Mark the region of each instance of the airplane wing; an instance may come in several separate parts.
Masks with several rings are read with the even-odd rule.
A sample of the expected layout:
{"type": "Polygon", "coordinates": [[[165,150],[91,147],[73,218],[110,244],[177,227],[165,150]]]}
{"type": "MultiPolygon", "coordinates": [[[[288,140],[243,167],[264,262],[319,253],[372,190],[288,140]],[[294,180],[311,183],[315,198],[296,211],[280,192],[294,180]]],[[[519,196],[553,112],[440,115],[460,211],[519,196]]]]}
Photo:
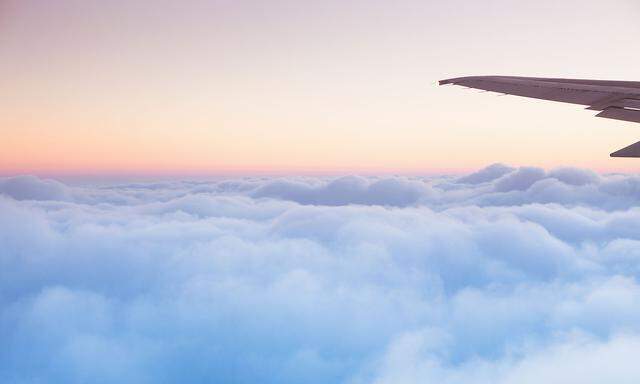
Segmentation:
{"type": "MultiPolygon", "coordinates": [[[[452,84],[499,93],[588,106],[588,110],[601,111],[595,116],[599,117],[640,123],[640,82],[572,79],[544,78],[501,76],[471,76],[448,79],[440,81],[440,85],[452,84]]],[[[640,141],[611,154],[612,157],[640,157],[640,141]]]]}

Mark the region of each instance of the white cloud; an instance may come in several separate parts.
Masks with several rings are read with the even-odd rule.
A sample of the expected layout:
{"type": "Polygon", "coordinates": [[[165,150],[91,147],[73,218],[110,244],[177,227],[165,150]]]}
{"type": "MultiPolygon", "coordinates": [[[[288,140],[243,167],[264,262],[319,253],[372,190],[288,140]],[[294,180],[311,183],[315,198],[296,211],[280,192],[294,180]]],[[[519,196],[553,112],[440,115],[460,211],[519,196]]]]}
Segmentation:
{"type": "Polygon", "coordinates": [[[34,176],[27,175],[23,176],[19,176],[2,179],[0,179],[0,192],[18,200],[67,200],[69,197],[69,188],[63,184],[57,181],[48,179],[40,179],[34,176]]]}
{"type": "Polygon", "coordinates": [[[462,178],[355,177],[337,178],[252,178],[206,182],[179,182],[76,187],[32,177],[0,179],[0,341],[0,382],[251,382],[456,383],[575,382],[622,382],[640,379],[640,373],[629,357],[638,353],[640,334],[640,210],[634,207],[640,198],[637,176],[601,175],[578,169],[543,170],[495,165],[462,178]],[[579,372],[580,361],[592,362],[579,372]]]}
{"type": "Polygon", "coordinates": [[[640,351],[640,337],[636,334],[619,334],[604,340],[597,340],[579,333],[550,338],[545,345],[530,347],[496,360],[491,360],[480,357],[462,362],[452,364],[436,350],[443,347],[440,341],[434,340],[431,332],[419,331],[402,335],[394,340],[383,359],[379,363],[379,369],[372,382],[378,384],[401,384],[424,383],[463,384],[495,383],[500,384],[583,383],[596,384],[608,382],[625,383],[635,383],[640,375],[640,368],[634,359],[640,351]]]}

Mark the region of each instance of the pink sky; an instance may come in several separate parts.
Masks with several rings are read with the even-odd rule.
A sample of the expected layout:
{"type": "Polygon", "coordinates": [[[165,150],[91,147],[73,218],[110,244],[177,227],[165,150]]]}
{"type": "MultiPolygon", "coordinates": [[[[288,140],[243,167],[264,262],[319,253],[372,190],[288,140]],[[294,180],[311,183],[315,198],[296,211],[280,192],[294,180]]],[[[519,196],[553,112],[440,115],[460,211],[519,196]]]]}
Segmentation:
{"type": "Polygon", "coordinates": [[[640,30],[640,4],[636,0],[598,1],[447,1],[402,0],[312,1],[95,1],[63,0],[54,2],[8,0],[0,4],[0,174],[146,173],[155,174],[390,172],[425,173],[474,169],[493,162],[547,166],[571,165],[598,169],[634,171],[640,164],[638,159],[610,159],[607,154],[640,139],[640,125],[594,118],[579,107],[435,86],[435,80],[454,76],[488,74],[640,80],[640,50],[634,49],[640,30]]]}

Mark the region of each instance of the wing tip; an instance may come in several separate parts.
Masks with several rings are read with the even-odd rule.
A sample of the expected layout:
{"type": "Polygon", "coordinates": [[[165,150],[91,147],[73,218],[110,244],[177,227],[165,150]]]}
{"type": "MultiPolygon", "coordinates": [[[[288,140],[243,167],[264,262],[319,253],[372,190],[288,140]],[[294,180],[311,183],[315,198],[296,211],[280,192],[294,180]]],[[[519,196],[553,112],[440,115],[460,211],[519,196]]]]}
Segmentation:
{"type": "Polygon", "coordinates": [[[452,78],[441,80],[439,81],[439,85],[446,85],[451,84],[455,85],[466,80],[470,80],[478,77],[476,76],[468,76],[464,77],[460,77],[452,78]]]}
{"type": "Polygon", "coordinates": [[[484,76],[466,76],[453,78],[445,79],[438,81],[439,85],[441,85],[454,84],[454,85],[467,81],[474,80],[478,81],[489,80],[497,78],[506,78],[509,76],[482,75],[484,76]]]}
{"type": "Polygon", "coordinates": [[[451,84],[455,85],[466,80],[469,80],[474,79],[479,77],[477,76],[466,76],[464,77],[460,77],[444,79],[439,81],[439,85],[446,85],[451,84]]]}

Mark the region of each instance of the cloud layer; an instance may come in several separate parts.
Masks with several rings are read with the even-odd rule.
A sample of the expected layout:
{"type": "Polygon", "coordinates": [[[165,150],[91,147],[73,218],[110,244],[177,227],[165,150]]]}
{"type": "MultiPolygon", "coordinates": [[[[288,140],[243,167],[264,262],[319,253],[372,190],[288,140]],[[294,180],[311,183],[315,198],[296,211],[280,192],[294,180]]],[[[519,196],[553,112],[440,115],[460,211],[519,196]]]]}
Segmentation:
{"type": "Polygon", "coordinates": [[[186,181],[82,187],[26,176],[0,180],[0,383],[211,383],[429,383],[638,382],[640,371],[634,359],[640,351],[640,214],[640,177],[628,175],[599,175],[587,170],[564,168],[551,171],[494,165],[462,177],[251,178],[213,181],[186,181]]]}

